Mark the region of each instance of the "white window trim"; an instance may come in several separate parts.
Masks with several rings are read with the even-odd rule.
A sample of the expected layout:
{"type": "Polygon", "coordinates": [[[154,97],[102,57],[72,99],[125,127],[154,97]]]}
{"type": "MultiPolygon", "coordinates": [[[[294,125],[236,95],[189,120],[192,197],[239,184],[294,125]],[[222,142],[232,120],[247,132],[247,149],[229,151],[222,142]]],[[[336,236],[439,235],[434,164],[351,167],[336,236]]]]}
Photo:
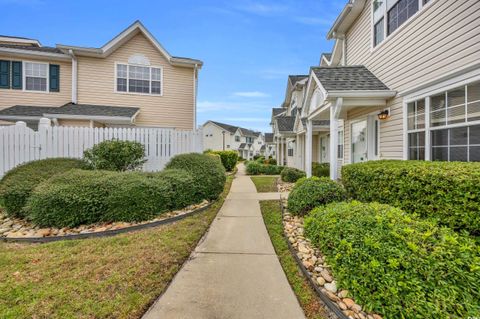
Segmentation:
{"type": "Polygon", "coordinates": [[[114,75],[114,93],[120,94],[135,95],[153,96],[160,97],[164,95],[164,72],[163,67],[159,66],[151,65],[146,66],[146,65],[127,63],[129,62],[115,62],[114,75]],[[151,91],[152,74],[151,69],[154,68],[160,69],[160,94],[145,93],[137,92],[129,92],[129,66],[149,67],[150,81],[150,93],[151,91]],[[123,65],[127,65],[127,91],[125,92],[117,90],[117,69],[119,64],[123,65]]]}
{"type": "MultiPolygon", "coordinates": [[[[408,134],[411,133],[421,132],[425,131],[425,161],[431,161],[431,150],[432,146],[431,139],[431,132],[437,130],[449,129],[453,128],[474,126],[480,124],[480,120],[474,121],[450,124],[432,127],[430,124],[430,110],[431,96],[437,95],[441,93],[450,91],[450,90],[471,84],[480,81],[480,75],[467,80],[463,79],[463,76],[459,76],[461,77],[455,81],[451,80],[447,80],[444,87],[436,87],[436,89],[413,97],[405,98],[403,102],[403,116],[404,114],[403,129],[404,133],[403,140],[403,159],[408,161],[408,134]],[[408,104],[421,99],[425,99],[425,129],[413,130],[408,130],[408,104]]],[[[465,105],[468,105],[467,95],[468,93],[466,88],[465,92],[466,96],[465,105]]],[[[467,116],[467,112],[466,110],[465,116],[467,116]]]]}
{"type": "MultiPolygon", "coordinates": [[[[423,6],[423,0],[418,0],[419,4],[419,9],[414,15],[409,18],[393,32],[388,36],[388,17],[387,19],[388,12],[387,7],[386,0],[385,1],[383,18],[384,30],[384,38],[379,44],[375,46],[375,41],[374,28],[375,24],[374,17],[374,1],[372,1],[371,6],[371,23],[370,32],[371,36],[370,45],[370,52],[373,53],[381,47],[391,38],[392,38],[403,29],[417,19],[419,15],[421,15],[424,11],[424,9],[429,8],[433,3],[438,0],[431,0],[423,6]]],[[[394,3],[396,4],[399,0],[394,3]]]]}
{"type": "Polygon", "coordinates": [[[50,91],[49,82],[50,76],[49,72],[50,70],[49,63],[42,62],[36,61],[22,61],[22,90],[23,92],[36,93],[47,94],[51,93],[50,91]],[[25,64],[28,63],[41,64],[46,65],[46,89],[45,91],[31,90],[27,90],[26,85],[26,72],[25,64]]]}

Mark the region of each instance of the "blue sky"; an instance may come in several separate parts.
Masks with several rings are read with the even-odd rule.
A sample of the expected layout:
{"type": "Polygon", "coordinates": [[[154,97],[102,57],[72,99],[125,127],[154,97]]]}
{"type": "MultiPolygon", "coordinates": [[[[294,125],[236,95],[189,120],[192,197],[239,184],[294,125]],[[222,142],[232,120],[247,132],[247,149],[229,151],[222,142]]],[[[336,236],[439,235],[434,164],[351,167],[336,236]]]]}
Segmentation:
{"type": "Polygon", "coordinates": [[[101,1],[0,0],[0,7],[3,14],[0,20],[0,34],[30,37],[40,40],[42,44],[52,46],[58,43],[95,47],[100,47],[138,18],[172,55],[202,59],[205,63],[200,73],[198,103],[198,125],[210,119],[258,130],[269,131],[270,110],[283,102],[288,74],[307,74],[310,66],[318,64],[320,52],[330,52],[333,42],[326,40],[326,33],[347,0],[284,0],[270,1],[224,0],[126,1],[101,1]]]}

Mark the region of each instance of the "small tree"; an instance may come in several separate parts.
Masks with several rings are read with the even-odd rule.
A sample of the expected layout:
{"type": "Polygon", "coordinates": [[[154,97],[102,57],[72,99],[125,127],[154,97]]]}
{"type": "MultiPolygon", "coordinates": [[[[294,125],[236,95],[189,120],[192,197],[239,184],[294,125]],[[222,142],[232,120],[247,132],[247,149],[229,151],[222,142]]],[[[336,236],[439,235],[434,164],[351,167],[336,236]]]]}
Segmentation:
{"type": "Polygon", "coordinates": [[[120,171],[135,170],[141,167],[146,162],[144,146],[140,143],[132,141],[109,140],[99,143],[92,148],[84,152],[84,157],[88,165],[93,169],[98,169],[114,171],[120,171]]]}

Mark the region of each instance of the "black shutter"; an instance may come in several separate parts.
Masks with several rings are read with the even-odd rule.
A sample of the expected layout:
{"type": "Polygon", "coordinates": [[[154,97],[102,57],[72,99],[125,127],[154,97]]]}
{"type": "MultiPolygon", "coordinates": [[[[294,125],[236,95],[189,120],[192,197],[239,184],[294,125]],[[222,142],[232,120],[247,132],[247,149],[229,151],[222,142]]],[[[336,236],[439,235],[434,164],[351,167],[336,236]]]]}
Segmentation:
{"type": "Polygon", "coordinates": [[[0,60],[0,88],[10,88],[10,61],[0,60]]]}
{"type": "Polygon", "coordinates": [[[60,84],[59,82],[60,74],[60,66],[58,65],[50,64],[49,67],[49,88],[50,92],[59,92],[59,88],[60,84]]]}
{"type": "Polygon", "coordinates": [[[22,62],[17,61],[13,61],[12,64],[12,88],[15,89],[22,89],[22,62]]]}

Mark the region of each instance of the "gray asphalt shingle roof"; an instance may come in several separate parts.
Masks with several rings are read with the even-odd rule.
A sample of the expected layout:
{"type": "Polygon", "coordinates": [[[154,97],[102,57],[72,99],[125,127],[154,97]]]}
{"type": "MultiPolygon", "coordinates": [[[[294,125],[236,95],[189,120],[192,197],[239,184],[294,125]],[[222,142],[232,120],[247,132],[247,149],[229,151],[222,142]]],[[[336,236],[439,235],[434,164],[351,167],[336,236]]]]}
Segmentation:
{"type": "Polygon", "coordinates": [[[58,108],[54,107],[46,107],[32,106],[20,105],[16,105],[2,110],[0,110],[0,115],[11,116],[23,116],[42,117],[44,113],[47,113],[56,109],[58,108]]]}
{"type": "Polygon", "coordinates": [[[239,149],[245,149],[246,145],[246,143],[241,143],[239,147],[239,149]]]}
{"type": "Polygon", "coordinates": [[[272,108],[272,115],[273,117],[277,116],[286,111],[286,109],[282,108],[272,108]]]}
{"type": "Polygon", "coordinates": [[[307,78],[309,76],[307,75],[289,75],[289,79],[292,85],[293,85],[297,82],[307,78]]]}
{"type": "Polygon", "coordinates": [[[273,141],[273,135],[275,134],[271,133],[265,133],[265,143],[272,143],[273,141]]]}
{"type": "Polygon", "coordinates": [[[280,117],[276,118],[277,126],[278,130],[281,132],[289,132],[293,131],[295,121],[295,117],[293,116],[282,116],[284,117],[280,117]]]}
{"type": "Polygon", "coordinates": [[[236,132],[239,127],[227,124],[214,121],[209,121],[212,123],[213,123],[218,126],[221,127],[226,130],[233,134],[236,132]]]}
{"type": "Polygon", "coordinates": [[[312,68],[313,71],[325,90],[329,91],[372,90],[389,90],[389,88],[364,66],[349,66],[327,67],[316,67],[312,68]]]}
{"type": "Polygon", "coordinates": [[[1,44],[0,43],[0,48],[1,47],[24,50],[33,51],[44,52],[51,53],[64,54],[60,49],[53,47],[48,47],[44,46],[40,47],[24,45],[1,44]]]}
{"type": "Polygon", "coordinates": [[[36,116],[41,117],[45,114],[58,115],[63,114],[68,115],[91,116],[127,117],[132,117],[138,112],[139,108],[135,107],[122,107],[98,105],[76,104],[70,103],[60,107],[48,107],[30,106],[18,105],[7,108],[0,111],[0,115],[15,116],[36,116]]]}

